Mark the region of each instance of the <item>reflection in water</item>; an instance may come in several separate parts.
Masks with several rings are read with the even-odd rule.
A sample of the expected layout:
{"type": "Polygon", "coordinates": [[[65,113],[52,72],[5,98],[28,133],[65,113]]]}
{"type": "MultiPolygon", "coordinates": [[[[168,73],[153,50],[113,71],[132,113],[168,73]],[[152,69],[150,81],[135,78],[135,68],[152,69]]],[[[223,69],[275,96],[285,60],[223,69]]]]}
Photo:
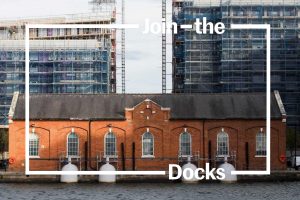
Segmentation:
{"type": "Polygon", "coordinates": [[[157,199],[169,200],[176,199],[207,199],[238,200],[242,199],[255,200],[261,199],[284,200],[300,200],[300,182],[275,182],[273,183],[243,183],[235,184],[205,183],[193,184],[171,183],[153,184],[155,183],[131,183],[107,184],[91,183],[63,184],[59,183],[55,184],[22,184],[3,184],[5,183],[0,184],[0,199],[19,199],[34,200],[39,199],[43,200],[54,199],[94,199],[132,199],[136,200],[157,199]]]}

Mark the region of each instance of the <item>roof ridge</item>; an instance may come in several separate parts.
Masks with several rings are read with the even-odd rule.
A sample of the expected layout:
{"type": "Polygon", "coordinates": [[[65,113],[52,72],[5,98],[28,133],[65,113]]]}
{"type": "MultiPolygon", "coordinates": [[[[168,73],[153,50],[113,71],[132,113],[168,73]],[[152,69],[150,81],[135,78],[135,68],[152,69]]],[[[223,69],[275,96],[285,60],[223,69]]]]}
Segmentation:
{"type": "MultiPolygon", "coordinates": [[[[224,96],[243,95],[251,96],[254,95],[267,95],[263,92],[259,92],[243,93],[236,92],[234,93],[169,93],[165,94],[159,93],[125,93],[127,94],[115,93],[91,93],[38,93],[30,94],[30,96],[45,96],[49,95],[50,96],[62,96],[66,95],[73,96],[116,96],[122,96],[129,95],[127,96],[138,95],[146,95],[171,96],[215,96],[224,96]]],[[[23,94],[19,94],[23,96],[25,95],[23,94]]]]}

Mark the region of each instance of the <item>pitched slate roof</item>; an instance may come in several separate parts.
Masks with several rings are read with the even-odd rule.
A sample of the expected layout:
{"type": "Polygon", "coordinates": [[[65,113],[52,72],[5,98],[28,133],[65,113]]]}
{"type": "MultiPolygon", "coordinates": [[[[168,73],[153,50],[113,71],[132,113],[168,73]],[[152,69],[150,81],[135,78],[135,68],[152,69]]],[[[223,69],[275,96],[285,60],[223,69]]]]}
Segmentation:
{"type": "MultiPolygon", "coordinates": [[[[86,120],[92,119],[107,120],[111,119],[118,120],[124,120],[125,108],[132,108],[143,101],[149,99],[155,102],[165,108],[170,108],[170,113],[171,119],[266,119],[266,105],[265,94],[257,93],[250,93],[246,94],[240,93],[233,94],[92,94],[39,94],[30,96],[30,118],[33,120],[86,120]]],[[[24,96],[22,93],[18,98],[13,116],[14,120],[24,120],[25,112],[24,107],[25,105],[24,96]]],[[[275,95],[272,94],[271,103],[271,114],[272,118],[281,118],[282,116],[275,95]]]]}

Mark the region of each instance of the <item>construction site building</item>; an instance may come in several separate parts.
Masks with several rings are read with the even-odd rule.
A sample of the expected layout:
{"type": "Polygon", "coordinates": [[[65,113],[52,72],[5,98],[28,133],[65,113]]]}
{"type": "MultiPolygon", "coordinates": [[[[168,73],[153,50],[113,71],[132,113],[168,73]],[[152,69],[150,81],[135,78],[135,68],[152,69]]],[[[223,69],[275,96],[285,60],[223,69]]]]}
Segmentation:
{"type": "Polygon", "coordinates": [[[178,33],[173,35],[173,93],[222,93],[245,92],[266,92],[266,30],[235,29],[231,29],[231,24],[271,24],[271,84],[272,90],[279,90],[288,116],[287,121],[289,127],[300,131],[300,0],[294,0],[177,0],[173,0],[173,21],[177,22],[179,27],[182,24],[194,24],[197,18],[201,19],[206,16],[208,22],[223,22],[226,26],[224,34],[197,34],[195,29],[181,29],[178,33]]]}
{"type": "MultiPolygon", "coordinates": [[[[29,57],[30,61],[30,93],[80,93],[85,94],[108,93],[116,93],[116,30],[110,29],[74,28],[34,28],[30,30],[30,53],[29,57]]],[[[94,12],[83,14],[65,15],[61,17],[52,17],[25,19],[20,19],[0,21],[0,125],[4,126],[8,124],[8,115],[9,109],[14,92],[25,93],[25,24],[111,24],[115,22],[116,18],[116,13],[114,9],[110,9],[105,12],[94,12]]]]}

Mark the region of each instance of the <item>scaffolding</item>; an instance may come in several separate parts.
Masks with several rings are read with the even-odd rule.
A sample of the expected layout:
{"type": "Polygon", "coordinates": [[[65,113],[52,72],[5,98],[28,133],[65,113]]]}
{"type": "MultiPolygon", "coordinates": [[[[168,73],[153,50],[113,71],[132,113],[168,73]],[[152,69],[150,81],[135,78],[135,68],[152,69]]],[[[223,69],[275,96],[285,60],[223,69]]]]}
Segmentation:
{"type": "MultiPolygon", "coordinates": [[[[221,39],[220,35],[214,34],[205,34],[201,35],[195,33],[194,29],[179,29],[178,34],[174,35],[173,48],[174,58],[173,62],[174,66],[173,77],[173,88],[175,93],[190,92],[209,92],[218,88],[219,84],[217,80],[219,76],[220,58],[221,57],[219,47],[220,47],[221,39]]],[[[183,24],[193,24],[197,18],[201,18],[206,17],[208,21],[215,23],[219,21],[221,16],[218,7],[199,7],[193,5],[192,1],[178,1],[174,6],[173,19],[178,25],[183,24]]]]}
{"type": "Polygon", "coordinates": [[[272,90],[279,90],[288,115],[287,123],[289,127],[300,126],[300,54],[300,0],[294,0],[222,0],[175,0],[173,3],[173,20],[179,24],[193,24],[197,18],[207,17],[207,21],[214,22],[223,22],[226,28],[225,33],[221,35],[199,35],[193,30],[180,30],[178,34],[173,36],[173,92],[178,93],[209,93],[222,92],[226,93],[237,92],[265,92],[266,88],[266,44],[265,31],[261,30],[234,30],[230,28],[230,24],[271,24],[271,76],[272,90]]]}
{"type": "MultiPolygon", "coordinates": [[[[51,28],[46,29],[36,28],[30,30],[30,93],[116,93],[116,31],[112,29],[66,28],[53,29],[51,28]]],[[[92,1],[94,12],[81,14],[12,20],[0,21],[0,121],[0,125],[4,125],[8,124],[8,113],[12,98],[14,92],[24,93],[25,87],[25,45],[24,47],[25,24],[111,24],[115,22],[116,15],[114,1],[104,1],[92,1]]]]}

